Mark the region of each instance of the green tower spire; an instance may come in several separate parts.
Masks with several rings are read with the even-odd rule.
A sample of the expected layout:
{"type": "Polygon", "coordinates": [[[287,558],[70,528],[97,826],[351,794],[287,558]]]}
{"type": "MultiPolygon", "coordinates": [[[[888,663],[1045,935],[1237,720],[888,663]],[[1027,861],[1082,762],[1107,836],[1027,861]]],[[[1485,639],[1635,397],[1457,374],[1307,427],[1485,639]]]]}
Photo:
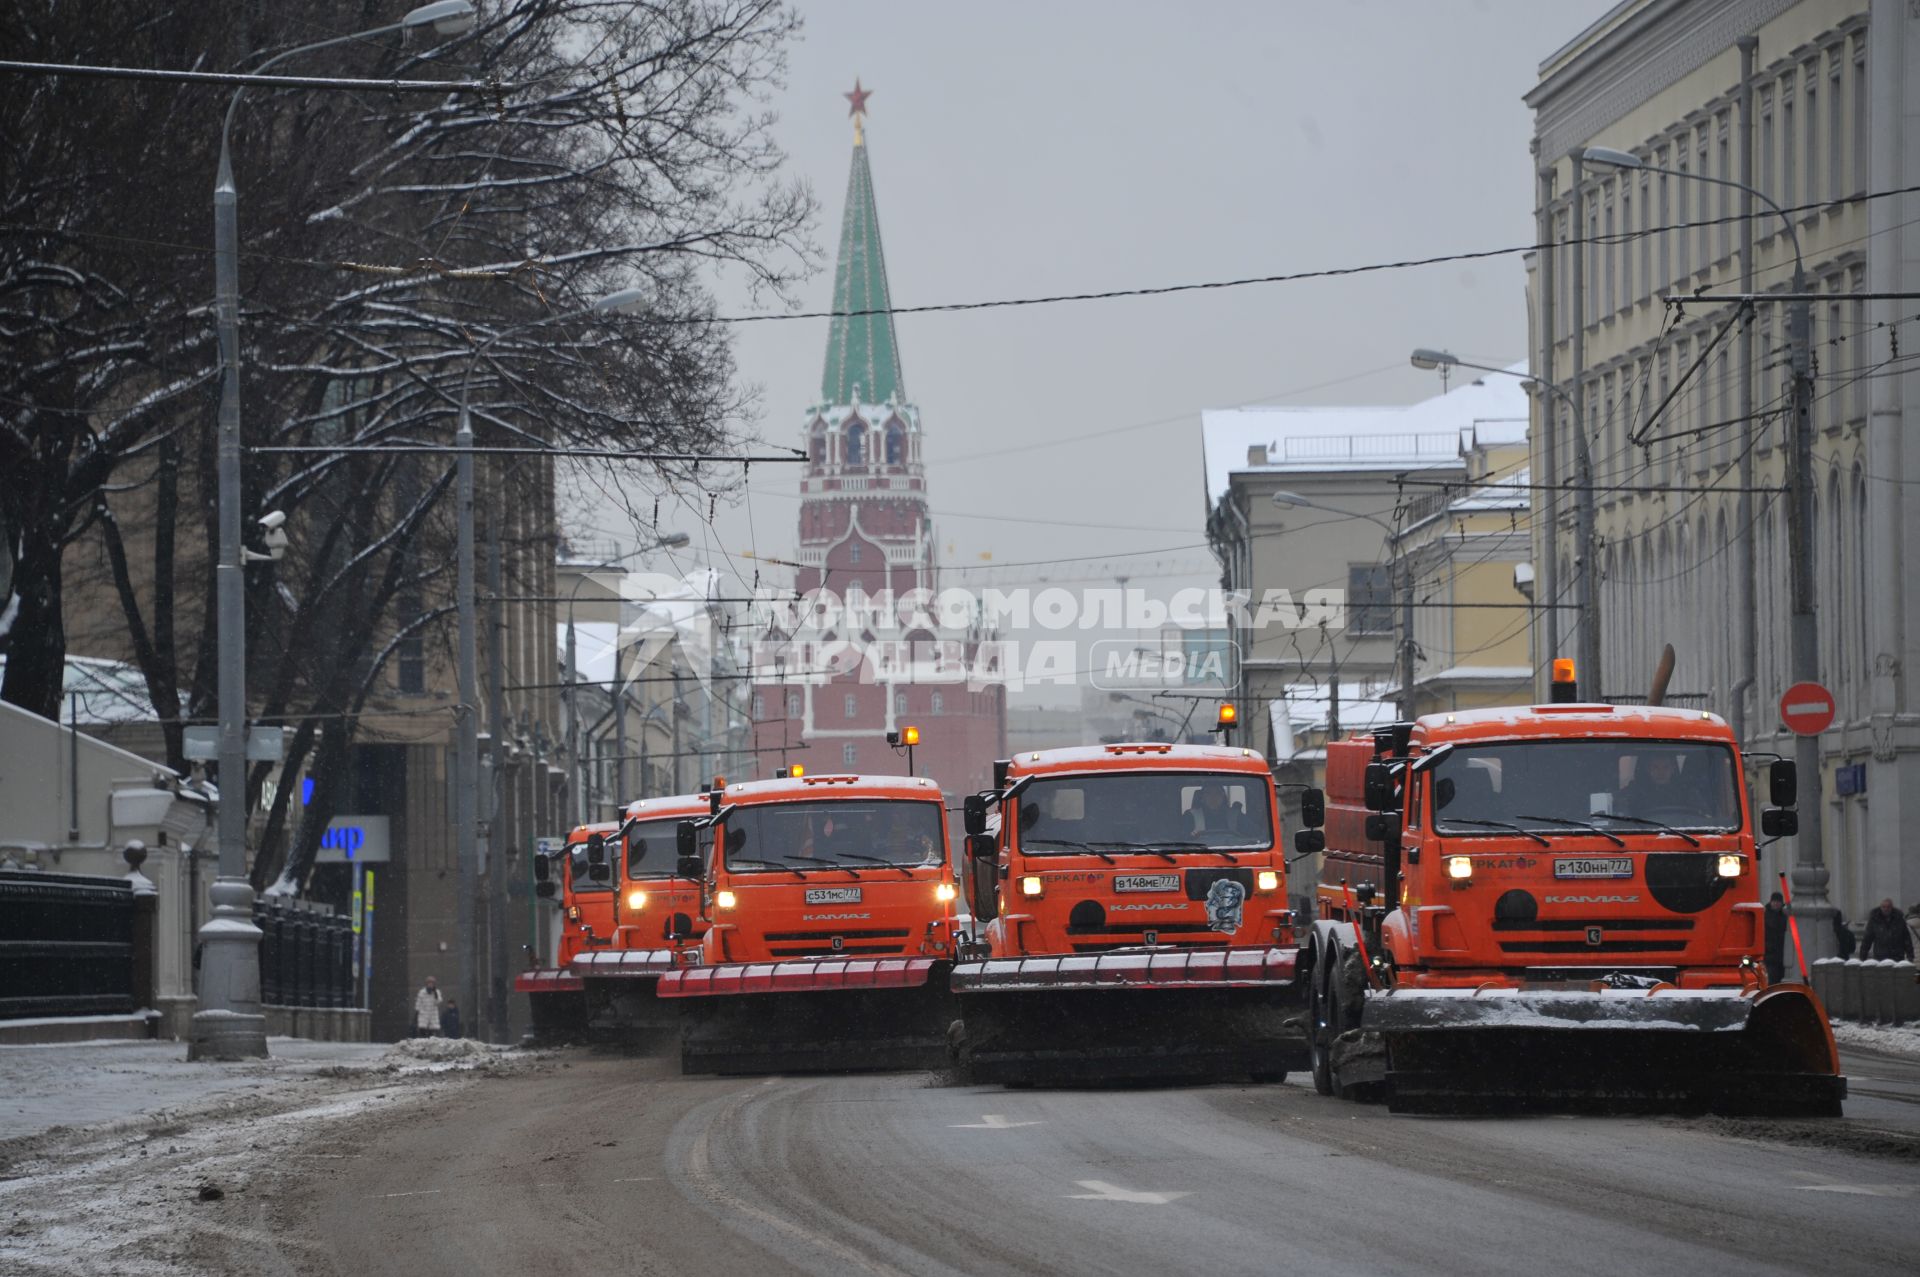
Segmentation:
{"type": "Polygon", "coordinates": [[[835,278],[831,325],[823,379],[823,401],[832,404],[849,404],[858,402],[881,403],[905,396],[872,181],[862,127],[867,92],[856,83],[855,93],[847,95],[854,106],[855,136],[835,278]]]}

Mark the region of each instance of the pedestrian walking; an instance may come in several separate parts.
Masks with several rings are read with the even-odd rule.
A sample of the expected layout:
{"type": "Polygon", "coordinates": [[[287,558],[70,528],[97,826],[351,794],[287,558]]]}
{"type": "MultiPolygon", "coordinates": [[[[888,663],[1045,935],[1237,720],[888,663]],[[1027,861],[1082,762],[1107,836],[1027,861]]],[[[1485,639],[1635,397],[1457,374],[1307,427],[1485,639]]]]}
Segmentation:
{"type": "Polygon", "coordinates": [[[1765,907],[1764,922],[1764,963],[1769,984],[1779,983],[1784,980],[1787,921],[1784,896],[1779,892],[1774,892],[1765,907]]]}
{"type": "Polygon", "coordinates": [[[1851,959],[1854,955],[1856,947],[1856,938],[1851,928],[1845,921],[1840,911],[1836,909],[1833,918],[1837,956],[1843,960],[1851,959]]]}
{"type": "Polygon", "coordinates": [[[1872,959],[1912,960],[1914,952],[1913,940],[1904,916],[1897,910],[1890,897],[1884,899],[1867,917],[1863,939],[1863,958],[1872,959]]]}
{"type": "Polygon", "coordinates": [[[430,1037],[438,1035],[441,1030],[441,998],[435,977],[428,975],[423,986],[417,993],[414,1004],[413,1036],[430,1037]]]}
{"type": "Polygon", "coordinates": [[[451,998],[446,998],[443,1003],[439,1015],[439,1023],[441,1035],[448,1038],[462,1038],[462,1034],[460,1012],[456,1002],[451,998]]]}

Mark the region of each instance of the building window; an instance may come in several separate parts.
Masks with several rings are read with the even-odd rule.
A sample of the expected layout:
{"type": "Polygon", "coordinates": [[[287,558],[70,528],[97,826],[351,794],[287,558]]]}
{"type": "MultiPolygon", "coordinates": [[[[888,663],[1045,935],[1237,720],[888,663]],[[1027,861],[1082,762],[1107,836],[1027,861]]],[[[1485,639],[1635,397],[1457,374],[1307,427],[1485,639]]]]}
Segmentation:
{"type": "Polygon", "coordinates": [[[1694,184],[1690,177],[1691,169],[1690,147],[1687,139],[1683,136],[1676,145],[1676,170],[1681,176],[1675,186],[1675,230],[1673,234],[1677,242],[1676,279],[1683,283],[1690,272],[1690,244],[1689,235],[1694,184]]]}
{"type": "MultiPolygon", "coordinates": [[[[1657,280],[1649,280],[1650,288],[1665,284],[1671,280],[1670,251],[1670,190],[1672,179],[1664,172],[1658,175],[1658,206],[1659,268],[1657,280]]],[[[1656,154],[1655,168],[1664,168],[1667,164],[1667,153],[1663,150],[1656,154]]]]}
{"type": "Polygon", "coordinates": [[[1640,185],[1640,266],[1639,273],[1641,286],[1647,290],[1646,295],[1650,298],[1656,289],[1656,283],[1652,270],[1652,213],[1650,176],[1642,173],[1640,185]]]}
{"type": "Polygon", "coordinates": [[[1614,184],[1610,182],[1604,187],[1603,206],[1605,244],[1602,256],[1603,263],[1601,284],[1602,288],[1602,314],[1610,317],[1617,308],[1615,292],[1616,268],[1614,184]]]}
{"type": "MultiPolygon", "coordinates": [[[[416,628],[400,640],[396,653],[395,679],[397,691],[403,694],[424,694],[426,690],[426,664],[424,638],[416,628]]],[[[417,621],[422,610],[419,595],[413,592],[402,593],[396,610],[401,625],[410,625],[417,621]]]]}
{"type": "MultiPolygon", "coordinates": [[[[1698,211],[1697,248],[1698,257],[1696,269],[1703,272],[1709,269],[1712,259],[1710,236],[1711,232],[1710,219],[1709,187],[1703,185],[1699,193],[1697,207],[1698,211]]],[[[1697,173],[1702,177],[1708,176],[1710,168],[1709,128],[1703,123],[1696,132],[1696,149],[1697,173]]],[[[1720,176],[1726,176],[1724,168],[1720,176]]]]}
{"type": "Polygon", "coordinates": [[[1828,160],[1827,197],[1831,202],[1843,198],[1845,191],[1843,163],[1844,145],[1842,99],[1842,54],[1838,48],[1829,54],[1828,77],[1828,160]]]}
{"type": "Polygon", "coordinates": [[[1625,240],[1620,249],[1620,266],[1621,270],[1620,303],[1622,308],[1630,307],[1635,299],[1634,282],[1632,233],[1633,229],[1633,183],[1630,177],[1621,182],[1620,211],[1619,224],[1625,240]]]}
{"type": "Polygon", "coordinates": [[[849,720],[857,718],[857,699],[855,694],[847,693],[844,698],[844,717],[849,720]]]}
{"type": "Polygon", "coordinates": [[[1780,163],[1780,186],[1776,197],[1783,206],[1792,206],[1797,185],[1795,163],[1795,104],[1793,99],[1792,76],[1782,82],[1780,113],[1781,128],[1780,163]]]}
{"type": "Polygon", "coordinates": [[[905,433],[899,425],[893,424],[888,427],[885,440],[886,448],[885,462],[891,466],[899,466],[905,463],[905,433]]]}
{"type": "Polygon", "coordinates": [[[802,697],[799,692],[789,692],[786,703],[786,712],[788,720],[797,721],[802,718],[803,710],[802,697]]]}
{"type": "Polygon", "coordinates": [[[763,720],[766,712],[764,694],[755,692],[752,698],[752,717],[757,722],[763,720]]]}
{"type": "Polygon", "coordinates": [[[904,717],[909,711],[907,691],[899,690],[894,693],[894,711],[897,716],[904,717]]]}
{"type": "Polygon", "coordinates": [[[1864,43],[1856,40],[1853,47],[1854,72],[1853,125],[1853,190],[1863,192],[1868,189],[1870,164],[1869,111],[1867,68],[1864,43]]]}
{"type": "Polygon", "coordinates": [[[1818,64],[1806,65],[1804,76],[1805,80],[1804,120],[1805,124],[1805,204],[1814,204],[1820,201],[1818,158],[1819,146],[1819,127],[1818,64]]]}
{"type": "MultiPolygon", "coordinates": [[[[1719,249],[1718,260],[1729,260],[1732,254],[1732,223],[1731,188],[1723,185],[1718,188],[1719,249]]],[[[1728,114],[1722,113],[1718,118],[1717,131],[1718,165],[1717,172],[1720,177],[1729,181],[1735,180],[1730,150],[1730,122],[1728,114]]]]}
{"type": "Polygon", "coordinates": [[[930,697],[930,714],[939,715],[944,712],[944,697],[941,691],[933,691],[930,697]]]}
{"type": "MultiPolygon", "coordinates": [[[[1775,192],[1774,175],[1774,117],[1771,91],[1763,91],[1760,95],[1760,122],[1758,146],[1760,169],[1760,189],[1771,196],[1775,192]]],[[[1761,239],[1770,232],[1771,219],[1764,219],[1755,230],[1761,239]]]]}
{"type": "Polygon", "coordinates": [[[857,746],[851,743],[843,745],[842,752],[842,762],[844,767],[851,768],[857,766],[857,746]]]}
{"type": "Polygon", "coordinates": [[[1582,316],[1583,327],[1590,327],[1596,322],[1599,311],[1600,289],[1600,211],[1596,195],[1589,192],[1585,274],[1583,279],[1582,316]]]}
{"type": "Polygon", "coordinates": [[[862,550],[862,544],[856,541],[849,544],[848,555],[848,562],[852,565],[857,565],[861,562],[862,550]]]}
{"type": "Polygon", "coordinates": [[[866,435],[866,428],[863,423],[856,420],[847,427],[845,434],[845,464],[849,467],[857,467],[864,464],[864,458],[866,435]]]}
{"type": "Polygon", "coordinates": [[[1347,601],[1348,632],[1358,635],[1392,634],[1391,571],[1386,565],[1349,565],[1347,601]]]}

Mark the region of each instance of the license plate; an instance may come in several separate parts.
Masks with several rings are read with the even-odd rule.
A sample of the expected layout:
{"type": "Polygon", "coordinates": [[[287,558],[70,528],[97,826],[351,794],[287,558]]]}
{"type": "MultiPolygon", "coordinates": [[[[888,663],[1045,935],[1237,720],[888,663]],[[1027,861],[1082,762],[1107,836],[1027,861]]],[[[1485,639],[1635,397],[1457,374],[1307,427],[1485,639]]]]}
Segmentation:
{"type": "Polygon", "coordinates": [[[1158,892],[1177,891],[1180,886],[1180,877],[1176,874],[1154,874],[1150,875],[1119,875],[1114,878],[1114,891],[1119,892],[1158,892]]]}
{"type": "Polygon", "coordinates": [[[1633,860],[1628,857],[1596,857],[1592,858],[1556,858],[1554,862],[1554,876],[1559,879],[1602,878],[1630,878],[1634,875],[1633,860]]]}
{"type": "Polygon", "coordinates": [[[862,889],[858,887],[837,887],[833,888],[816,888],[806,890],[804,898],[806,904],[832,904],[859,903],[862,899],[862,889]]]}

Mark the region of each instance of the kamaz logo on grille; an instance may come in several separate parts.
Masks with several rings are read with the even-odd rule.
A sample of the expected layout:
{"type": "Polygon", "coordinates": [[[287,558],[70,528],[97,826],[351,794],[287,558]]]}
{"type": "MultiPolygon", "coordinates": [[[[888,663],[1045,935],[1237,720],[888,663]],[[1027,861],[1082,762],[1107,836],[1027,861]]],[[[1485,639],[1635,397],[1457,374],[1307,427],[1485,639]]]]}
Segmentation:
{"type": "Polygon", "coordinates": [[[1549,904],[1637,904],[1641,898],[1637,895],[1546,895],[1543,900],[1549,904]]]}
{"type": "Polygon", "coordinates": [[[1590,946],[1600,946],[1603,942],[1603,929],[1598,926],[1590,926],[1585,929],[1586,943],[1590,946]]]}

